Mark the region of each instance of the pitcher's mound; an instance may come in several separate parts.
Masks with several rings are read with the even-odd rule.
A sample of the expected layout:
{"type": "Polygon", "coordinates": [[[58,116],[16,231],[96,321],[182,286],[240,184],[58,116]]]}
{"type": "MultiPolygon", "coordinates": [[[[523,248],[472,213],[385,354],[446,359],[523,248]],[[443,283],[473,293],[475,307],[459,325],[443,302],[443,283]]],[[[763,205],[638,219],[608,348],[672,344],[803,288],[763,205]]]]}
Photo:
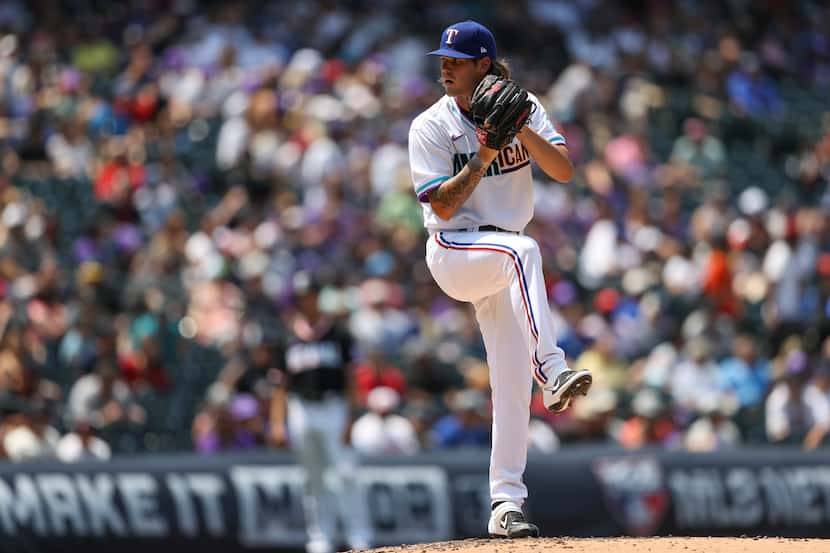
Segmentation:
{"type": "Polygon", "coordinates": [[[817,553],[823,551],[830,551],[830,540],[750,537],[739,538],[707,537],[657,537],[653,538],[548,538],[508,540],[469,539],[444,542],[380,547],[366,553],[424,553],[441,552],[464,553],[637,553],[671,553],[675,552],[690,553],[817,553]]]}

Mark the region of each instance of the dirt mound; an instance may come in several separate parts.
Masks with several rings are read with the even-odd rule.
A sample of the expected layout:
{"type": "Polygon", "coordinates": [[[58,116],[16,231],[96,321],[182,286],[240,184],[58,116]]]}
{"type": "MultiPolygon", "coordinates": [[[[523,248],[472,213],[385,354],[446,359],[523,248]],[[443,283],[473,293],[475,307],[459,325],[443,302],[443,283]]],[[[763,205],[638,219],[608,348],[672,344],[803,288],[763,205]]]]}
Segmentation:
{"type": "Polygon", "coordinates": [[[560,537],[517,540],[501,540],[471,539],[432,543],[379,547],[366,553],[424,553],[441,552],[464,553],[537,553],[660,553],[664,552],[703,553],[817,553],[830,551],[830,540],[812,539],[768,538],[731,538],[683,537],[649,538],[566,538],[560,537]]]}

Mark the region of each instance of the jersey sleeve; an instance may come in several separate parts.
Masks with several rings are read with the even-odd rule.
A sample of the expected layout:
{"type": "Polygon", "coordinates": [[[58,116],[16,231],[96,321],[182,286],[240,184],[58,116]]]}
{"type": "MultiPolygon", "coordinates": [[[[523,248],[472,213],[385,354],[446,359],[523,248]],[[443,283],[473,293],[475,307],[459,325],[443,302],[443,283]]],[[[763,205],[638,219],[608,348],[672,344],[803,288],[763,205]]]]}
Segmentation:
{"type": "Polygon", "coordinates": [[[408,143],[411,176],[416,195],[421,202],[428,202],[428,196],[429,192],[451,177],[452,163],[452,153],[450,147],[442,144],[443,140],[422,126],[413,125],[410,129],[408,143]]]}
{"type": "Polygon", "coordinates": [[[532,130],[553,144],[566,144],[566,140],[557,130],[550,119],[546,111],[536,96],[531,94],[530,97],[536,106],[534,113],[531,116],[528,124],[532,130]]]}

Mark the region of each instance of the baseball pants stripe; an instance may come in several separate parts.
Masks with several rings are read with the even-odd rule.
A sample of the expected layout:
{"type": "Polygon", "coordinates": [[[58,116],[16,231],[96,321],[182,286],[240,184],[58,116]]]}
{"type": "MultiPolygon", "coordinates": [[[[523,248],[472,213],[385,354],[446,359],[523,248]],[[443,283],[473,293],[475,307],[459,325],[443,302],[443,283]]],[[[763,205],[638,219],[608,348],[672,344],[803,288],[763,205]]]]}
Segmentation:
{"type": "Polygon", "coordinates": [[[521,505],[527,496],[527,489],[523,481],[526,459],[533,380],[540,382],[540,373],[548,380],[567,367],[564,352],[556,344],[553,319],[548,303],[542,268],[542,260],[537,243],[531,237],[498,232],[435,232],[426,244],[426,262],[436,283],[450,297],[473,305],[487,354],[493,411],[491,460],[489,481],[491,501],[512,501],[521,505]]]}
{"type": "Polygon", "coordinates": [[[538,356],[539,333],[532,306],[529,300],[529,293],[523,264],[519,255],[514,249],[506,245],[484,242],[468,243],[448,240],[442,231],[435,234],[436,241],[441,247],[452,250],[483,251],[492,251],[507,255],[512,261],[515,270],[517,274],[526,315],[531,334],[537,343],[532,352],[535,378],[542,384],[548,383],[548,378],[542,370],[542,364],[538,356]]]}

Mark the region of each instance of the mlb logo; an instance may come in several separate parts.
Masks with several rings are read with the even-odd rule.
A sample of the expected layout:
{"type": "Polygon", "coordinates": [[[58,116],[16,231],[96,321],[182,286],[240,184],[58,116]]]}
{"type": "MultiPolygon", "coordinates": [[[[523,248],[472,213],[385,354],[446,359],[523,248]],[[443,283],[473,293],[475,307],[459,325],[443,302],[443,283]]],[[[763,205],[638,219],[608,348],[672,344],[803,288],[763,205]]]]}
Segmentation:
{"type": "Polygon", "coordinates": [[[614,518],[631,536],[651,536],[661,526],[669,506],[669,496],[661,466],[655,457],[620,456],[597,459],[593,465],[593,471],[597,478],[603,491],[607,507],[614,518]]]}

